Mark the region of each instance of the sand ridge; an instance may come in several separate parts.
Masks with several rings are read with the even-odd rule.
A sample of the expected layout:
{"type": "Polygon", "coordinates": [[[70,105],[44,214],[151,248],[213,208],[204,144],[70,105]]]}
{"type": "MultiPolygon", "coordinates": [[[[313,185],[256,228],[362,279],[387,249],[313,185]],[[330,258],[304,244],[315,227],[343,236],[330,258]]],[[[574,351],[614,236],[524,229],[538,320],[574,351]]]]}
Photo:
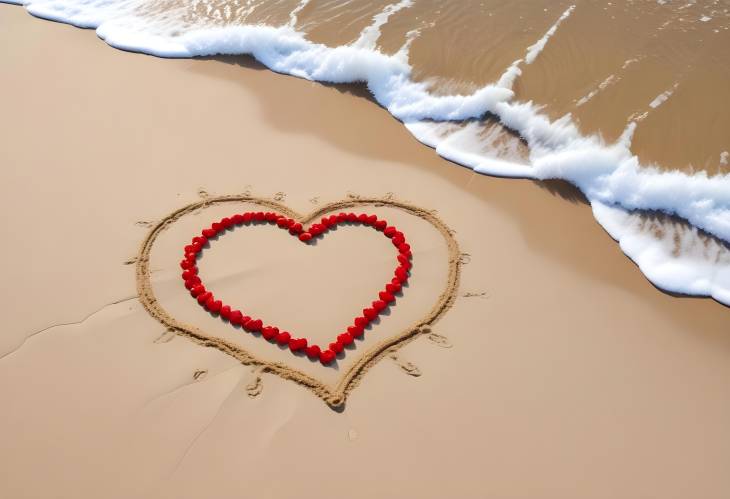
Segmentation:
{"type": "MultiPolygon", "coordinates": [[[[245,365],[255,366],[256,379],[249,391],[249,396],[256,396],[261,390],[261,375],[268,372],[292,381],[309,389],[334,409],[343,409],[348,395],[372,366],[386,356],[397,359],[396,350],[422,335],[432,336],[431,328],[453,304],[457,295],[462,258],[452,230],[432,212],[388,197],[384,198],[360,198],[352,195],[349,199],[326,204],[305,215],[299,214],[278,201],[244,194],[209,197],[187,205],[169,214],[156,223],[143,241],[136,262],[136,278],[139,300],[150,315],[165,326],[167,331],[190,339],[203,346],[215,348],[235,358],[245,365]],[[213,205],[243,203],[250,203],[271,209],[296,220],[306,226],[316,218],[328,213],[340,210],[371,206],[379,207],[386,206],[400,210],[427,221],[439,232],[446,242],[448,253],[448,277],[444,289],[431,309],[423,318],[396,335],[382,341],[364,352],[354,364],[344,371],[340,380],[335,386],[331,386],[299,370],[280,362],[268,361],[259,358],[240,346],[219,337],[211,336],[198,327],[181,322],[170,315],[161,305],[154,294],[150,278],[150,253],[159,234],[183,216],[213,205]]],[[[413,371],[406,366],[401,367],[415,377],[421,374],[413,371]]],[[[441,337],[435,335],[431,341],[439,342],[441,337]]]]}

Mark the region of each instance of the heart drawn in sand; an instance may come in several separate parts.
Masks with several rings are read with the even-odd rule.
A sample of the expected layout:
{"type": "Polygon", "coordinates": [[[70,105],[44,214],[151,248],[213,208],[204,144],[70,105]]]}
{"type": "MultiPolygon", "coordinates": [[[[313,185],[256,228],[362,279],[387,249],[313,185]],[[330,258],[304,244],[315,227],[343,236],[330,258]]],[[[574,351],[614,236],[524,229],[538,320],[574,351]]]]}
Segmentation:
{"type": "Polygon", "coordinates": [[[292,218],[273,212],[243,212],[227,217],[202,230],[201,234],[192,238],[192,242],[184,247],[184,259],[180,262],[184,284],[198,303],[209,312],[234,326],[241,326],[243,330],[252,333],[260,333],[263,338],[273,343],[286,346],[293,352],[304,351],[310,359],[318,359],[323,364],[330,364],[346,346],[353,344],[354,340],[363,336],[365,328],[396,301],[395,294],[401,291],[402,285],[407,282],[412,265],[412,253],[403,233],[375,215],[348,213],[342,212],[321,218],[318,223],[313,223],[307,228],[292,218]],[[322,237],[332,228],[340,224],[351,224],[379,231],[393,243],[396,263],[393,279],[384,285],[370,305],[365,307],[359,316],[325,348],[316,345],[306,338],[295,337],[289,332],[272,325],[264,325],[262,320],[246,315],[242,311],[223,302],[207,289],[199,276],[198,261],[203,255],[204,250],[209,251],[211,242],[235,228],[262,224],[270,224],[288,232],[305,244],[312,242],[313,238],[322,237]]]}
{"type": "Polygon", "coordinates": [[[348,395],[375,363],[422,335],[432,334],[430,329],[454,303],[459,280],[460,256],[458,245],[450,230],[433,212],[390,199],[360,198],[335,202],[321,207],[307,215],[301,215],[273,200],[245,195],[209,197],[181,208],[161,219],[151,230],[143,242],[136,260],[136,274],[139,299],[144,308],[171,333],[186,337],[203,346],[215,348],[254,368],[259,380],[262,373],[270,373],[295,382],[309,389],[333,408],[342,408],[348,395]],[[198,265],[203,264],[205,252],[213,250],[215,241],[229,232],[260,224],[270,224],[288,232],[304,244],[312,244],[338,224],[348,224],[379,232],[393,243],[394,277],[379,290],[373,290],[373,301],[348,325],[334,325],[333,340],[326,348],[290,332],[280,330],[248,314],[254,314],[225,303],[206,288],[198,273],[198,265]],[[269,341],[329,366],[341,350],[376,325],[373,321],[394,302],[403,284],[408,281],[412,267],[411,249],[402,233],[377,216],[362,212],[369,208],[387,208],[425,221],[442,236],[446,246],[448,271],[444,283],[434,283],[439,294],[428,313],[406,328],[382,338],[372,346],[347,354],[354,357],[346,366],[335,365],[341,376],[334,386],[299,368],[301,360],[293,358],[291,364],[262,358],[245,348],[242,343],[213,335],[198,327],[174,318],[163,306],[154,291],[151,278],[150,255],[156,240],[168,228],[182,218],[210,207],[221,205],[239,205],[243,203],[257,206],[256,211],[240,212],[214,223],[192,239],[184,249],[184,258],[180,263],[184,285],[197,302],[210,313],[244,332],[263,337],[252,341],[269,341]]]}

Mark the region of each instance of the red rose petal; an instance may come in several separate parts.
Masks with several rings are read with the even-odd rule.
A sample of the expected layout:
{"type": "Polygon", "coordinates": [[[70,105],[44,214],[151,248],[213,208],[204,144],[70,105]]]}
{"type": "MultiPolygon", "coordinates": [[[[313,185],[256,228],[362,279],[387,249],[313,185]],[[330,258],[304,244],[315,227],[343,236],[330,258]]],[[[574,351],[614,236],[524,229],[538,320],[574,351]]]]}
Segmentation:
{"type": "Polygon", "coordinates": [[[241,325],[243,316],[241,311],[239,310],[235,310],[230,313],[229,320],[232,325],[237,326],[241,325]]]}
{"type": "Polygon", "coordinates": [[[336,355],[334,351],[328,349],[321,352],[319,356],[321,363],[326,365],[330,363],[335,359],[336,355]]]}
{"type": "Polygon", "coordinates": [[[248,330],[252,332],[257,332],[262,330],[263,325],[262,321],[257,319],[257,320],[252,319],[244,323],[244,327],[248,330]]]}
{"type": "Polygon", "coordinates": [[[268,340],[272,340],[278,336],[279,332],[278,328],[275,328],[270,326],[266,326],[261,329],[261,333],[264,338],[268,340]]]}
{"type": "Polygon", "coordinates": [[[383,310],[387,307],[387,303],[385,301],[381,300],[377,300],[372,302],[372,308],[376,310],[377,312],[381,312],[383,310]]]}
{"type": "Polygon", "coordinates": [[[305,349],[307,346],[307,340],[303,338],[299,338],[295,339],[290,339],[289,342],[289,347],[292,352],[293,352],[305,349]]]}
{"type": "Polygon", "coordinates": [[[354,338],[359,338],[363,336],[364,330],[362,327],[355,326],[351,326],[347,328],[347,332],[354,338]]]}
{"type": "Polygon", "coordinates": [[[214,299],[213,295],[206,300],[205,305],[204,305],[207,310],[213,313],[217,313],[221,310],[222,306],[222,302],[219,300],[214,300],[214,299]]]}
{"type": "Polygon", "coordinates": [[[348,333],[344,333],[337,336],[337,342],[340,343],[345,346],[352,344],[354,340],[352,336],[348,333]]]}
{"type": "Polygon", "coordinates": [[[319,358],[321,351],[320,347],[317,345],[309,345],[311,346],[307,346],[305,351],[307,356],[311,359],[315,359],[319,358]]]}
{"type": "Polygon", "coordinates": [[[378,313],[375,309],[371,308],[366,308],[364,309],[363,310],[363,315],[370,321],[374,320],[377,317],[378,313]]]}

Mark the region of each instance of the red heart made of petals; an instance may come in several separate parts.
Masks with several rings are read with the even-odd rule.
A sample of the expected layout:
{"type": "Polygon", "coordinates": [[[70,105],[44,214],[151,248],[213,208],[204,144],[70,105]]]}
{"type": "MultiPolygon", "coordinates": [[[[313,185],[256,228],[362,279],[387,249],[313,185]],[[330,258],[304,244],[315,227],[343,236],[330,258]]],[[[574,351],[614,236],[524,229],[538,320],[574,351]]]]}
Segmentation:
{"type": "Polygon", "coordinates": [[[259,332],[263,338],[273,343],[288,347],[293,352],[303,351],[310,359],[317,360],[326,365],[331,363],[339,352],[344,352],[344,347],[353,344],[355,339],[363,336],[365,328],[396,300],[395,294],[401,291],[403,284],[408,280],[412,266],[412,252],[403,234],[384,220],[379,220],[376,215],[345,213],[323,217],[319,222],[312,223],[307,230],[297,221],[274,212],[247,212],[226,217],[206,228],[184,248],[184,259],[180,262],[184,284],[198,303],[210,313],[235,326],[240,326],[245,331],[253,333],[259,332]],[[393,279],[384,285],[384,289],[377,293],[371,305],[364,308],[361,315],[354,318],[353,323],[345,328],[327,348],[323,348],[304,338],[293,337],[291,333],[270,325],[264,325],[263,321],[249,316],[216,298],[205,286],[199,277],[198,262],[206,246],[235,227],[270,224],[287,231],[305,244],[325,234],[333,227],[340,224],[351,224],[372,228],[390,239],[396,249],[396,265],[393,279]]]}

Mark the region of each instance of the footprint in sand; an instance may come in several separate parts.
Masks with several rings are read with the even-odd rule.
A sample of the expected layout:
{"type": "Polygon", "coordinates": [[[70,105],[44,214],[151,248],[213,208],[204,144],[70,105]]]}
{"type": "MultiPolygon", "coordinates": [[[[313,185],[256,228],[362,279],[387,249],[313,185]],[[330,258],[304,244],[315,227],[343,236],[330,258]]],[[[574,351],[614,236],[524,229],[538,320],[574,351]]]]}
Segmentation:
{"type": "Polygon", "coordinates": [[[410,362],[401,360],[396,354],[391,354],[390,357],[396,364],[397,366],[407,374],[414,377],[418,377],[422,375],[421,370],[417,366],[410,362]]]}
{"type": "Polygon", "coordinates": [[[250,398],[254,398],[260,395],[263,389],[263,383],[262,379],[263,369],[260,367],[253,370],[254,378],[250,383],[246,385],[246,390],[247,394],[250,398]]]}

